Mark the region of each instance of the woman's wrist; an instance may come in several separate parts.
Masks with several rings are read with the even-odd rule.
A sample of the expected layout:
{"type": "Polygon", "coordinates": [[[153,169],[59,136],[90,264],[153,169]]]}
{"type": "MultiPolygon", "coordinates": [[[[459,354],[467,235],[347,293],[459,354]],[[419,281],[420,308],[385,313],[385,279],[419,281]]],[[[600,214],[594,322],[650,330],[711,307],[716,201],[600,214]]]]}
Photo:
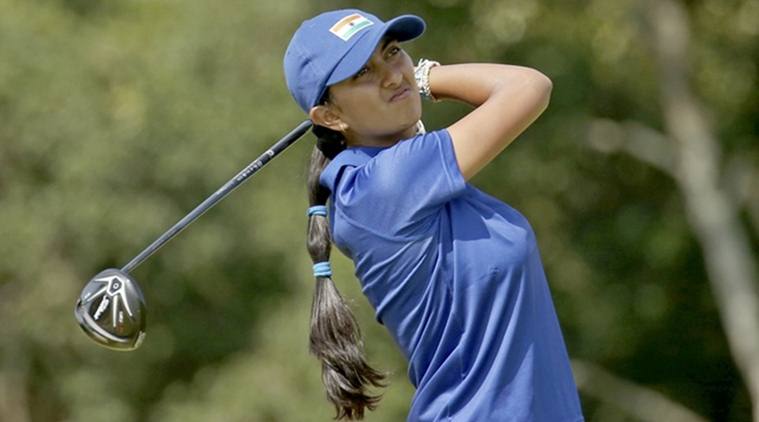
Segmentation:
{"type": "Polygon", "coordinates": [[[439,101],[432,93],[429,82],[429,75],[431,67],[440,66],[439,62],[426,59],[420,59],[415,69],[415,77],[419,92],[422,98],[435,102],[439,101]]]}

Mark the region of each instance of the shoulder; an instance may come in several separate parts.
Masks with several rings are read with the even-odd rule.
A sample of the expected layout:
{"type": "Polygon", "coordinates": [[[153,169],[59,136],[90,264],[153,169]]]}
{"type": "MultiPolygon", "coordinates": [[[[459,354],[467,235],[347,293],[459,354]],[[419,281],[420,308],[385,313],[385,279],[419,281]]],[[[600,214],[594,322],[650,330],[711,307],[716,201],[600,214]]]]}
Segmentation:
{"type": "Polygon", "coordinates": [[[450,133],[446,128],[422,134],[400,141],[392,147],[352,147],[341,152],[327,165],[320,178],[320,183],[334,193],[340,183],[346,168],[360,168],[366,172],[389,172],[399,176],[406,172],[412,172],[418,167],[440,159],[450,165],[456,166],[450,133]]]}
{"type": "Polygon", "coordinates": [[[351,148],[338,154],[323,172],[320,181],[331,193],[331,200],[337,215],[350,220],[356,224],[379,232],[408,235],[428,227],[427,220],[439,213],[442,205],[465,192],[466,183],[458,168],[448,132],[444,129],[409,138],[388,148],[351,148]]]}
{"type": "Polygon", "coordinates": [[[349,148],[339,153],[325,168],[320,175],[320,184],[328,189],[333,193],[336,191],[346,168],[351,168],[362,167],[376,155],[376,152],[371,151],[367,148],[349,148]]]}

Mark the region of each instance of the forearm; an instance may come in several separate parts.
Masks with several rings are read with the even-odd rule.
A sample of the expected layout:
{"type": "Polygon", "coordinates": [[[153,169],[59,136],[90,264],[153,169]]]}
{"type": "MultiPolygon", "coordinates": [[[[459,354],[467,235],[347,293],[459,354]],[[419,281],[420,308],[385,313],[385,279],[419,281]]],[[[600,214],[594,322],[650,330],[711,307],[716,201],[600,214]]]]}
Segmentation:
{"type": "Polygon", "coordinates": [[[438,99],[452,99],[462,101],[476,107],[480,106],[494,94],[499,93],[506,97],[519,96],[520,92],[526,89],[533,89],[535,85],[551,86],[551,82],[547,77],[538,71],[527,67],[512,65],[475,63],[470,64],[458,64],[433,67],[430,71],[429,79],[431,93],[438,99]]]}
{"type": "Polygon", "coordinates": [[[537,70],[519,66],[487,64],[461,64],[455,65],[432,67],[429,74],[430,90],[435,97],[461,100],[475,107],[472,111],[448,127],[457,161],[462,174],[467,180],[475,175],[520,134],[544,111],[548,104],[552,87],[551,80],[537,70]]]}

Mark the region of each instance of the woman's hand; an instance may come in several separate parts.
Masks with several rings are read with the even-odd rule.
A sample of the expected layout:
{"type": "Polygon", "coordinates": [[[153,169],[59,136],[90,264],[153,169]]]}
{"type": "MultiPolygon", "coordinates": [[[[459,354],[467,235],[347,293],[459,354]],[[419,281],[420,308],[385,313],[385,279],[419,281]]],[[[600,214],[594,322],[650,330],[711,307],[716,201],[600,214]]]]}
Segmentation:
{"type": "Polygon", "coordinates": [[[475,175],[531,124],[547,108],[553,84],[550,79],[538,71],[530,68],[511,65],[483,64],[458,64],[433,67],[429,75],[430,88],[434,97],[441,99],[455,99],[468,103],[476,108],[457,122],[448,127],[459,168],[464,178],[468,180],[475,175]]]}

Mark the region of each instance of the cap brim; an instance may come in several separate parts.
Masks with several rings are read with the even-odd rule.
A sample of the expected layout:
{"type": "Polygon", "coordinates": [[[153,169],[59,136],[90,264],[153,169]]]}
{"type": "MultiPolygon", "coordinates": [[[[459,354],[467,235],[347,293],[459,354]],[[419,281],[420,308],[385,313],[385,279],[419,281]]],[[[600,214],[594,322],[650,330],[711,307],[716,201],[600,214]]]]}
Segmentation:
{"type": "Polygon", "coordinates": [[[400,42],[411,40],[420,36],[424,31],[426,26],[424,21],[420,17],[413,15],[402,15],[386,22],[384,26],[377,28],[372,31],[366,31],[356,43],[344,57],[340,60],[327,80],[326,85],[327,87],[342,81],[352,76],[359,71],[370,58],[382,38],[387,35],[400,42]]]}

